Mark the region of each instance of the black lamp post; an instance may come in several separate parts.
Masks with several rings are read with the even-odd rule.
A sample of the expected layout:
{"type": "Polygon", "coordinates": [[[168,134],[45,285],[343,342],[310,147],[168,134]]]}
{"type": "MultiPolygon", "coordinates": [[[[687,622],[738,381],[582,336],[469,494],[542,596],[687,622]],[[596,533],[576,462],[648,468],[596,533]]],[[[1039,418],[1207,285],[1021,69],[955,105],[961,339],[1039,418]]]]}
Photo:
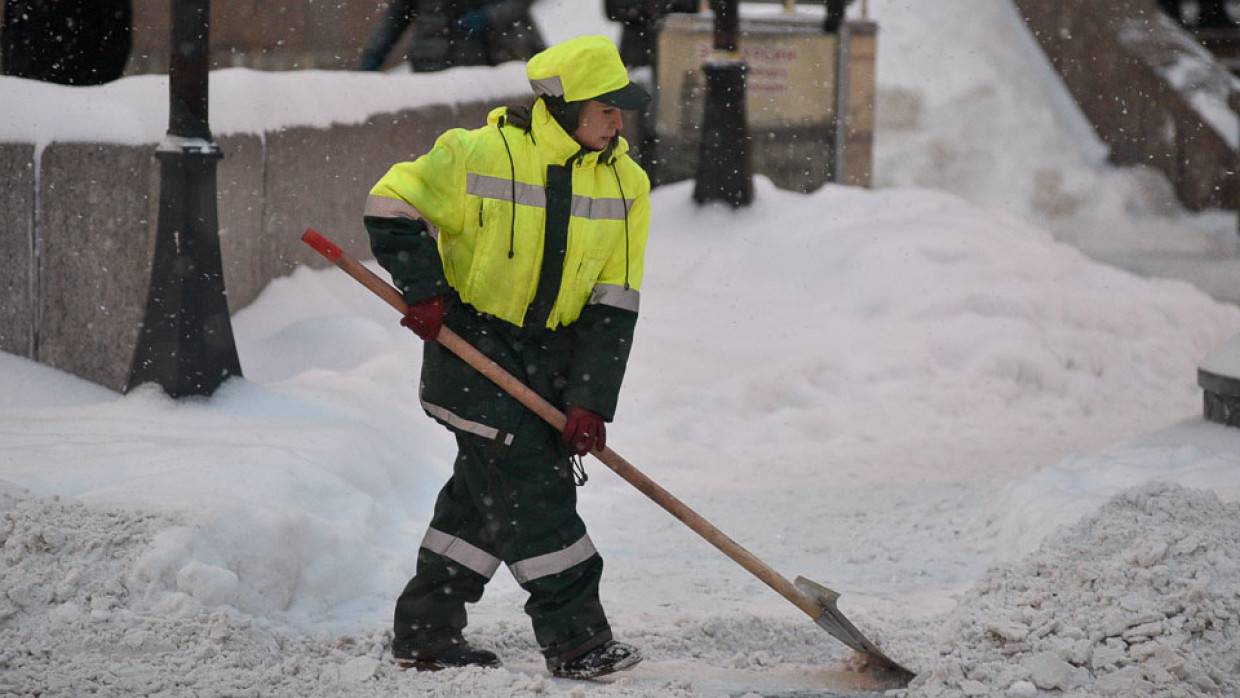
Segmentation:
{"type": "Polygon", "coordinates": [[[753,199],[752,166],[746,111],[746,64],[739,55],[739,17],[737,0],[711,0],[711,6],[715,16],[713,55],[703,65],[706,87],[700,155],[693,198],[696,202],[725,201],[735,207],[750,205],[753,199]]]}
{"type": "Polygon", "coordinates": [[[145,313],[125,390],[150,382],[158,383],[170,396],[209,395],[227,378],[241,373],[232,330],[223,275],[217,220],[216,164],[223,156],[208,127],[209,0],[170,0],[172,9],[169,129],[156,151],[161,173],[160,199],[154,255],[145,313]]]}

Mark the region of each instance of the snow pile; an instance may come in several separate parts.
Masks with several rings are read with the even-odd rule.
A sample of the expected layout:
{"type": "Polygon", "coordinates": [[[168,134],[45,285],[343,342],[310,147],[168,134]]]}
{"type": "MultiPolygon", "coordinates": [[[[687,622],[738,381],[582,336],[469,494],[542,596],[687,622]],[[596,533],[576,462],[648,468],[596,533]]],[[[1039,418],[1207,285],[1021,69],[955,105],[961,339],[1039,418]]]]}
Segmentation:
{"type": "MultiPolygon", "coordinates": [[[[94,508],[57,497],[41,497],[0,482],[0,675],[0,695],[78,696],[84,694],[174,696],[253,696],[530,695],[559,693],[545,677],[509,671],[468,670],[432,675],[399,672],[388,660],[391,633],[376,630],[360,636],[305,633],[224,607],[208,610],[184,593],[164,597],[142,594],[132,572],[157,547],[157,532],[175,523],[164,516],[129,510],[94,508]]],[[[670,681],[653,693],[620,685],[594,694],[609,696],[688,694],[682,685],[670,681]]],[[[527,662],[537,654],[531,642],[493,638],[510,655],[523,651],[527,662]]],[[[210,578],[201,567],[183,569],[178,578],[204,573],[198,584],[210,578]]],[[[572,682],[559,682],[564,695],[581,695],[572,682]]]]}
{"type": "Polygon", "coordinates": [[[4,568],[0,568],[0,620],[7,620],[26,609],[58,606],[62,612],[51,614],[51,620],[86,613],[96,618],[107,619],[114,607],[124,605],[129,597],[129,590],[117,581],[132,566],[135,551],[141,549],[157,530],[170,524],[167,517],[149,513],[106,512],[89,509],[80,503],[59,498],[36,498],[23,491],[0,482],[4,487],[0,492],[0,547],[3,551],[4,568]]]}
{"type": "Polygon", "coordinates": [[[259,684],[272,689],[297,688],[304,691],[326,676],[333,679],[361,669],[334,655],[328,642],[294,638],[264,629],[252,620],[228,611],[208,613],[188,602],[185,594],[161,599],[153,607],[137,588],[131,572],[149,551],[156,532],[174,523],[166,517],[136,511],[89,508],[74,501],[39,497],[11,488],[0,492],[0,590],[0,694],[71,696],[100,691],[114,695],[183,695],[200,690],[212,695],[247,695],[259,684]],[[281,662],[285,650],[295,661],[281,662]]]}
{"type": "Polygon", "coordinates": [[[1047,534],[1058,526],[1069,525],[1098,510],[1110,499],[1127,489],[1149,482],[1165,482],[1211,491],[1225,501],[1240,502],[1240,430],[1194,418],[1165,429],[1122,442],[1095,453],[1076,453],[1041,469],[1003,491],[989,503],[990,518],[1005,549],[991,564],[1016,560],[1036,550],[1047,534]]]}
{"type": "Polygon", "coordinates": [[[1199,410],[1200,392],[1194,381],[1197,362],[1240,326],[1237,309],[1209,302],[1199,291],[1182,283],[1152,282],[1096,263],[1051,236],[1000,211],[978,209],[951,195],[921,190],[893,189],[870,191],[831,186],[806,196],[778,190],[763,178],[754,180],[759,200],[743,211],[688,206],[691,182],[660,187],[652,200],[658,216],[652,227],[643,292],[643,315],[618,424],[634,414],[655,425],[677,459],[693,463],[754,449],[754,433],[769,434],[755,457],[780,464],[781,471],[817,478],[827,452],[836,476],[863,478],[874,471],[865,462],[888,461],[900,441],[920,441],[916,452],[902,453],[912,478],[959,477],[969,461],[982,471],[993,471],[994,448],[1039,433],[1002,456],[1046,465],[1064,454],[1052,445],[1068,434],[1074,448],[1099,448],[1139,430],[1157,428],[1199,410]],[[710,355],[678,349],[695,340],[712,347],[710,355]],[[703,421],[700,403],[683,399],[687,391],[715,407],[703,421]]]}
{"type": "Polygon", "coordinates": [[[1038,690],[1085,696],[1189,696],[1236,695],[1240,690],[1240,504],[1224,504],[1212,493],[1163,484],[1151,484],[1124,492],[1090,517],[1050,538],[1039,551],[1013,566],[992,570],[964,598],[942,627],[940,651],[913,684],[912,695],[986,695],[1005,690],[1009,696],[1035,696],[1038,690]]]}

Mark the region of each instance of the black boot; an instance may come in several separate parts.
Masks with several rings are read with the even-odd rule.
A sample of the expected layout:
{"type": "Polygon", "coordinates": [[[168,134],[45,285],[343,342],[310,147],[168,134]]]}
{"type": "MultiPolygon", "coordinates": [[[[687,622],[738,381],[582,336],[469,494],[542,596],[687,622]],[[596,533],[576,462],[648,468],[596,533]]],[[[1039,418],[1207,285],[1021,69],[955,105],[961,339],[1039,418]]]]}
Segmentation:
{"type": "Polygon", "coordinates": [[[401,669],[414,669],[418,671],[436,671],[447,668],[457,668],[471,666],[497,668],[502,665],[496,654],[487,650],[473,648],[466,643],[460,643],[432,653],[424,652],[416,652],[409,654],[394,652],[394,656],[401,669]]]}
{"type": "Polygon", "coordinates": [[[639,650],[633,646],[612,640],[610,640],[602,645],[570,661],[548,668],[555,677],[576,679],[590,679],[627,669],[639,663],[643,658],[639,650]]]}

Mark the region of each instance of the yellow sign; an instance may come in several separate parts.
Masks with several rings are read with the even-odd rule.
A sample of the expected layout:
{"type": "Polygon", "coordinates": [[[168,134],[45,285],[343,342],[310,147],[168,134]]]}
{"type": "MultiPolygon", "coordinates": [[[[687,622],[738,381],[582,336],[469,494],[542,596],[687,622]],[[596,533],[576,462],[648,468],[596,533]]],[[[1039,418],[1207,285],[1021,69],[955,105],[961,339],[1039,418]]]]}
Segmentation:
{"type": "MultiPolygon", "coordinates": [[[[747,63],[746,107],[750,127],[761,129],[823,125],[829,123],[834,113],[837,48],[837,36],[821,31],[821,18],[802,15],[741,18],[740,57],[747,63]]],[[[669,16],[659,38],[657,74],[659,101],[656,114],[656,129],[660,135],[687,135],[697,128],[702,118],[705,85],[701,65],[712,58],[713,19],[709,16],[675,14],[669,16]]]]}

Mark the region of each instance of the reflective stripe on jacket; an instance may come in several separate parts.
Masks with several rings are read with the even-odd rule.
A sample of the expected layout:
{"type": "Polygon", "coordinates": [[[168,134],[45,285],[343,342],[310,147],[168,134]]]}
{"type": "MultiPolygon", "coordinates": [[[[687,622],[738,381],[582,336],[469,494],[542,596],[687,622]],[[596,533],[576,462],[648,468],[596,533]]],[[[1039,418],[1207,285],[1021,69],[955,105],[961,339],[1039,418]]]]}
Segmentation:
{"type": "MultiPolygon", "coordinates": [[[[540,99],[532,110],[529,132],[507,122],[505,107],[491,111],[487,126],[474,130],[454,129],[442,134],[431,151],[414,161],[396,164],[371,190],[366,216],[395,219],[420,214],[432,227],[446,280],[462,299],[479,311],[521,327],[537,289],[542,262],[547,198],[547,166],[572,164],[571,213],[559,291],[545,325],[551,329],[575,322],[587,304],[595,303],[637,312],[649,222],[649,181],[644,171],[627,155],[627,144],[621,137],[609,151],[586,151],[553,120],[540,99]]],[[[403,287],[407,300],[434,294],[403,287]]]]}

